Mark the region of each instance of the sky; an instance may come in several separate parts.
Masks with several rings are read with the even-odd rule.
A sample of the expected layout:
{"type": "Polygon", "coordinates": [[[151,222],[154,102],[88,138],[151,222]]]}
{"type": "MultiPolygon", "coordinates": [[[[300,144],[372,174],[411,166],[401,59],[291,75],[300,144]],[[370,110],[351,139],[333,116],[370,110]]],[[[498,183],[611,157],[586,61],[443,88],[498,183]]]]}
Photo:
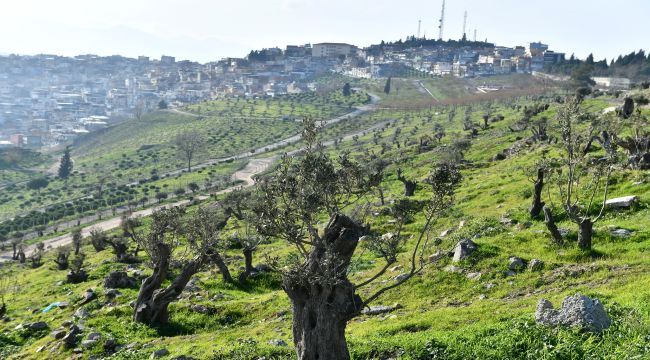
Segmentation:
{"type": "MultiPolygon", "coordinates": [[[[163,54],[175,56],[178,60],[213,61],[226,57],[244,57],[251,49],[321,42],[345,42],[361,46],[403,38],[417,33],[418,20],[422,20],[422,31],[428,38],[437,37],[442,0],[142,0],[3,0],[0,4],[0,54],[53,54],[70,56],[85,54],[137,56],[142,55],[158,58],[163,54]]],[[[584,58],[592,52],[597,60],[613,57],[640,49],[650,50],[650,0],[528,0],[447,0],[444,38],[461,39],[464,11],[468,11],[467,26],[468,38],[472,39],[475,27],[479,39],[506,46],[523,45],[533,41],[541,41],[550,45],[551,49],[584,58]]]]}

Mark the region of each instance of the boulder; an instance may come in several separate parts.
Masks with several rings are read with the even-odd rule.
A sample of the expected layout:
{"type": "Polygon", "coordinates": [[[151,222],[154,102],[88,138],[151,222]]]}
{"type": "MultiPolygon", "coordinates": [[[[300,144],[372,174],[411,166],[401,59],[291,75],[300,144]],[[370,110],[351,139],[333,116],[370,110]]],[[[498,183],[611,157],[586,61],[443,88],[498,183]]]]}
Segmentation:
{"type": "Polygon", "coordinates": [[[85,293],[82,296],[83,298],[80,304],[80,305],[84,305],[97,298],[97,296],[95,292],[91,289],[87,289],[85,293]]]}
{"type": "Polygon", "coordinates": [[[88,333],[87,340],[97,340],[101,339],[101,333],[97,332],[93,332],[89,334],[88,333]]]}
{"type": "Polygon", "coordinates": [[[538,271],[542,269],[544,265],[542,261],[538,259],[532,259],[529,264],[527,268],[531,271],[538,271]]]}
{"type": "Polygon", "coordinates": [[[43,330],[47,328],[48,327],[47,323],[41,321],[39,322],[35,322],[31,324],[28,326],[30,330],[34,330],[38,331],[39,330],[43,330]]]}
{"type": "Polygon", "coordinates": [[[606,200],[605,205],[608,208],[628,208],[632,206],[638,201],[638,197],[634,195],[630,196],[628,196],[610,199],[606,200]]]}
{"type": "Polygon", "coordinates": [[[163,348],[155,351],[150,355],[150,359],[160,358],[161,357],[169,355],[169,351],[167,349],[163,348]]]}
{"type": "Polygon", "coordinates": [[[54,339],[59,340],[66,336],[66,331],[62,329],[58,329],[60,330],[53,330],[55,331],[51,332],[51,335],[54,339]]]}
{"type": "Polygon", "coordinates": [[[564,298],[561,309],[555,310],[550,302],[544,299],[539,300],[535,314],[535,319],[537,323],[547,326],[555,326],[578,327],[585,331],[594,332],[599,332],[610,327],[611,321],[601,302],[597,299],[593,299],[583,295],[577,294],[564,298]]]}
{"type": "Polygon", "coordinates": [[[191,310],[198,313],[203,314],[208,314],[212,312],[212,309],[211,309],[204,305],[200,304],[196,304],[191,306],[191,310]]]}
{"type": "Polygon", "coordinates": [[[104,287],[110,289],[132,288],[136,288],[138,285],[136,278],[131,277],[124,271],[115,271],[110,273],[105,277],[104,282],[104,287]]]}
{"type": "Polygon", "coordinates": [[[195,279],[193,277],[186,285],[184,289],[185,292],[191,292],[189,293],[197,292],[201,291],[201,289],[197,284],[195,279]]]}
{"type": "Polygon", "coordinates": [[[404,274],[400,274],[394,277],[394,280],[397,282],[403,281],[409,278],[410,276],[410,274],[406,273],[402,273],[404,274]]]}
{"type": "Polygon", "coordinates": [[[115,339],[107,339],[104,343],[103,347],[105,352],[109,354],[111,354],[115,352],[118,345],[115,339]]]}
{"type": "Polygon", "coordinates": [[[84,348],[88,348],[93,346],[99,341],[97,340],[82,340],[81,345],[84,348]]]}
{"type": "Polygon", "coordinates": [[[512,271],[519,271],[525,268],[525,264],[523,260],[523,259],[520,258],[515,256],[513,256],[509,258],[509,260],[508,269],[512,271]]]}
{"type": "Polygon", "coordinates": [[[273,268],[270,266],[266,264],[259,264],[254,267],[254,268],[256,272],[262,273],[266,273],[273,272],[273,268]]]}
{"type": "Polygon", "coordinates": [[[66,278],[67,283],[76,284],[87,281],[89,275],[88,274],[84,269],[80,269],[80,270],[75,272],[71,271],[68,272],[66,278]]]}
{"type": "Polygon", "coordinates": [[[453,262],[458,262],[468,257],[477,249],[477,245],[473,241],[469,239],[464,239],[459,241],[454,248],[453,253],[453,262]]]}
{"type": "Polygon", "coordinates": [[[632,231],[626,229],[618,228],[619,229],[614,229],[610,231],[610,234],[615,237],[624,238],[630,237],[632,235],[632,231]]]}
{"type": "Polygon", "coordinates": [[[121,293],[119,290],[115,289],[109,289],[105,292],[104,296],[105,294],[106,299],[111,300],[112,300],[121,295],[121,293]]]}
{"type": "Polygon", "coordinates": [[[62,339],[63,342],[67,348],[74,348],[76,344],[78,339],[77,338],[79,334],[82,331],[74,324],[70,326],[69,331],[62,339]]]}
{"type": "Polygon", "coordinates": [[[72,315],[75,317],[81,319],[86,319],[91,316],[90,315],[90,313],[84,308],[82,307],[75,311],[76,312],[72,315]]]}

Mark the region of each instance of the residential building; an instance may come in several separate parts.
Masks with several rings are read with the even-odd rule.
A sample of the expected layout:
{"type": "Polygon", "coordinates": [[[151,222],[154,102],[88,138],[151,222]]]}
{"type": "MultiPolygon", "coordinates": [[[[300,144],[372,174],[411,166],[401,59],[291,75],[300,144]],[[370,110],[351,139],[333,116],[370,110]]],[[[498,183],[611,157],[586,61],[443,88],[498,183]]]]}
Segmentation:
{"type": "Polygon", "coordinates": [[[312,50],[312,57],[321,58],[327,58],[343,56],[349,56],[353,55],[357,51],[357,47],[353,45],[342,43],[320,43],[318,44],[314,44],[312,50]]]}

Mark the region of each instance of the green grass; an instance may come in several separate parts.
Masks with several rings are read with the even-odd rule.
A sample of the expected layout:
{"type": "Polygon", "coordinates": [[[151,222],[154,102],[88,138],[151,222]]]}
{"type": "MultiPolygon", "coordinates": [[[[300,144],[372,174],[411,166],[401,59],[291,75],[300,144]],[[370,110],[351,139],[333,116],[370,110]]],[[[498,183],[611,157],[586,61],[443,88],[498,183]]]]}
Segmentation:
{"type": "MultiPolygon", "coordinates": [[[[492,113],[504,115],[505,120],[491,124],[489,129],[481,130],[465,155],[462,186],[458,190],[456,204],[434,226],[433,236],[448,228],[454,230],[442,239],[439,249],[447,249],[463,238],[473,238],[480,250],[458,265],[467,272],[481,272],[478,281],[442,269],[449,262],[427,267],[424,272],[402,286],[386,293],[376,304],[399,303],[404,307],[384,316],[360,316],[349,323],[346,333],[354,359],[634,359],[643,359],[650,351],[650,195],[650,179],[647,172],[623,170],[615,175],[610,196],[639,195],[640,206],[626,211],[608,211],[604,219],[596,224],[593,252],[580,252],[572,243],[562,248],[553,245],[542,221],[529,219],[527,213],[532,185],[525,172],[545,151],[558,152],[554,146],[537,144],[501,161],[491,161],[494,156],[531,132],[512,133],[507,127],[522,117],[511,105],[532,105],[530,97],[493,104],[492,113]],[[535,325],[532,317],[539,298],[547,298],[558,307],[565,296],[581,293],[601,299],[613,320],[613,326],[599,336],[570,329],[553,329],[535,325]],[[544,266],[540,272],[523,271],[512,277],[506,273],[509,256],[543,260],[544,266]],[[611,226],[633,230],[633,235],[625,240],[609,235],[611,226]],[[503,225],[500,218],[509,217],[514,224],[503,225]]],[[[87,307],[92,315],[86,322],[86,327],[114,337],[120,344],[137,343],[132,351],[122,350],[113,359],[146,359],[154,349],[167,348],[172,356],[187,355],[202,359],[237,358],[293,358],[292,348],[269,345],[270,340],[281,339],[292,345],[290,304],[275,274],[256,278],[241,286],[225,285],[212,268],[197,275],[200,292],[171,304],[171,325],[157,330],[132,323],[130,304],[137,290],[123,290],[115,304],[100,306],[97,302],[87,307]],[[194,303],[213,307],[215,315],[203,315],[189,310],[194,303]]],[[[417,110],[388,110],[359,118],[357,125],[368,125],[394,118],[394,124],[342,142],[329,150],[333,156],[347,150],[353,157],[373,152],[393,161],[382,184],[388,203],[401,197],[403,189],[394,172],[401,166],[406,177],[422,181],[435,162],[445,154],[448,144],[465,133],[461,128],[466,108],[459,106],[452,121],[447,118],[450,107],[439,106],[417,110]],[[447,135],[429,150],[418,151],[419,137],[432,133],[434,123],[444,124],[447,135]]],[[[11,298],[9,313],[10,321],[2,324],[0,355],[16,358],[37,359],[44,355],[34,351],[52,341],[48,333],[27,334],[15,328],[17,324],[45,320],[52,330],[73,316],[74,308],[58,309],[46,314],[32,312],[54,301],[75,301],[88,287],[102,291],[101,279],[110,271],[126,267],[112,262],[109,250],[95,254],[88,245],[83,250],[88,253],[90,280],[80,285],[57,284],[65,278],[65,272],[53,270],[51,253],[41,269],[20,269],[21,291],[11,298]]],[[[254,263],[264,263],[267,257],[286,257],[292,250],[278,239],[262,245],[255,255],[254,263]]],[[[352,281],[366,279],[378,270],[382,262],[367,253],[357,259],[352,281]]],[[[370,216],[371,227],[380,232],[392,231],[386,215],[370,216]]],[[[351,123],[324,130],[323,139],[358,129],[351,123]]],[[[588,99],[585,106],[594,111],[610,106],[607,98],[588,99]]],[[[405,229],[406,236],[415,234],[424,223],[421,213],[405,229]]],[[[473,104],[469,115],[477,124],[485,110],[481,104],[473,104]]],[[[232,271],[242,266],[237,250],[227,252],[232,271]]],[[[409,251],[415,243],[411,238],[397,261],[406,268],[409,251]]],[[[570,229],[569,239],[575,239],[576,226],[559,216],[559,227],[570,229]]],[[[425,186],[419,186],[414,199],[425,200],[428,194],[425,186]]],[[[373,212],[384,214],[377,198],[372,197],[373,212]]],[[[377,286],[400,273],[396,271],[382,275],[377,286]]],[[[48,356],[65,359],[71,351],[60,350],[48,356]]],[[[554,117],[556,104],[538,116],[554,117]]],[[[84,357],[102,352],[98,347],[84,351],[84,357]]],[[[225,232],[235,231],[239,226],[232,222],[225,232]]],[[[365,289],[360,296],[367,296],[372,289],[365,289]]]]}

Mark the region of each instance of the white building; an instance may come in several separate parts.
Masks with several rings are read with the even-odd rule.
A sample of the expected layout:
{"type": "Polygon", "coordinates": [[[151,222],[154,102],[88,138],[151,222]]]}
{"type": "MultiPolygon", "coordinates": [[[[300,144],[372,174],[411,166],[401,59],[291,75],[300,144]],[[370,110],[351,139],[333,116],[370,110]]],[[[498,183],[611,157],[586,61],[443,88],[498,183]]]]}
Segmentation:
{"type": "Polygon", "coordinates": [[[627,78],[607,77],[592,77],[597,86],[605,87],[610,88],[625,89],[629,89],[631,85],[631,81],[627,78]]]}
{"type": "Polygon", "coordinates": [[[357,51],[357,47],[353,45],[342,43],[320,43],[318,44],[314,44],[312,50],[312,57],[316,57],[320,58],[325,57],[338,57],[342,55],[345,56],[353,55],[357,51]]]}

